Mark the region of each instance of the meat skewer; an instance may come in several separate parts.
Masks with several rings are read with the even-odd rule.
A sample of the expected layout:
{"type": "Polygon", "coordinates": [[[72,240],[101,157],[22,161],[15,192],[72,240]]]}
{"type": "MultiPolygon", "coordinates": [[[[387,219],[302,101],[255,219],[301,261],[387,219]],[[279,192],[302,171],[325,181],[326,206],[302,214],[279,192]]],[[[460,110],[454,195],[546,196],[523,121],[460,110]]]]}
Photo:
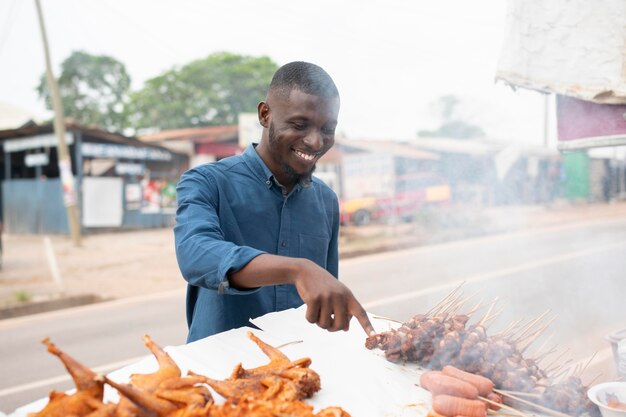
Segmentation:
{"type": "Polygon", "coordinates": [[[477,399],[479,395],[478,389],[473,385],[468,382],[444,374],[444,373],[437,371],[429,371],[423,373],[420,378],[420,385],[434,395],[444,394],[469,399],[477,399]]]}
{"type": "Polygon", "coordinates": [[[508,397],[518,402],[535,408],[538,410],[548,414],[555,417],[572,417],[568,415],[560,412],[532,402],[524,399],[519,396],[520,392],[517,396],[508,391],[500,390],[493,390],[503,396],[508,397]]]}
{"type": "Polygon", "coordinates": [[[485,403],[479,400],[473,400],[441,394],[433,397],[432,407],[434,411],[445,416],[485,417],[487,413],[487,408],[485,403]]]}
{"type": "MultiPolygon", "coordinates": [[[[493,313],[495,300],[477,324],[469,324],[469,315],[459,313],[458,302],[460,295],[453,292],[427,314],[418,314],[394,329],[368,337],[365,346],[370,349],[379,348],[384,351],[386,359],[393,362],[414,362],[427,369],[440,370],[449,364],[469,373],[481,375],[491,380],[500,389],[541,395],[541,402],[565,413],[576,415],[587,413],[591,416],[600,415],[597,407],[586,400],[585,389],[580,380],[569,379],[567,383],[558,382],[552,373],[564,369],[569,362],[559,363],[567,351],[556,355],[556,346],[548,351],[535,355],[535,359],[524,357],[524,353],[535,340],[547,329],[554,319],[544,322],[549,310],[520,324],[519,320],[494,336],[488,336],[485,324],[499,313],[493,313]],[[539,366],[542,361],[550,362],[546,368],[539,366]]],[[[582,364],[573,373],[583,369],[582,364]]],[[[548,338],[541,346],[547,345],[548,338]]]]}
{"type": "Polygon", "coordinates": [[[492,381],[482,376],[466,372],[449,365],[444,367],[442,371],[444,375],[448,375],[451,377],[459,379],[468,383],[475,387],[481,396],[486,396],[494,390],[494,385],[492,381]]]}
{"type": "Polygon", "coordinates": [[[529,417],[531,416],[518,410],[514,408],[504,404],[496,402],[484,397],[479,397],[480,400],[492,405],[494,405],[498,407],[509,411],[521,417],[529,417]]]}

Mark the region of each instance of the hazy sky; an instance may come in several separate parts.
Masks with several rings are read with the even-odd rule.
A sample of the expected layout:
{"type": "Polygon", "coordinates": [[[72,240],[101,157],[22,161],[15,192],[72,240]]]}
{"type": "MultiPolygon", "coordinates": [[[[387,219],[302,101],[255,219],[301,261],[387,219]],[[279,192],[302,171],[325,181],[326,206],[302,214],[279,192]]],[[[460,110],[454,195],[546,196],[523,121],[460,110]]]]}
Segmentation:
{"type": "MultiPolygon", "coordinates": [[[[441,95],[454,94],[463,99],[467,120],[480,125],[495,139],[541,144],[543,140],[543,95],[528,91],[514,91],[494,79],[506,22],[506,2],[502,0],[440,0],[434,1],[402,0],[320,0],[313,2],[293,0],[230,0],[226,1],[190,0],[41,0],[46,24],[55,74],[59,75],[60,63],[75,50],[112,56],[125,64],[136,90],[146,80],[174,66],[181,66],[220,50],[256,56],[267,55],[280,65],[295,60],[310,61],[322,66],[333,76],[341,93],[342,105],[338,130],[353,138],[383,138],[402,139],[415,137],[417,130],[437,128],[438,120],[432,110],[432,103],[441,95]]],[[[34,0],[0,0],[0,101],[14,105],[40,116],[47,114],[34,90],[44,70],[44,59],[34,0]]]]}

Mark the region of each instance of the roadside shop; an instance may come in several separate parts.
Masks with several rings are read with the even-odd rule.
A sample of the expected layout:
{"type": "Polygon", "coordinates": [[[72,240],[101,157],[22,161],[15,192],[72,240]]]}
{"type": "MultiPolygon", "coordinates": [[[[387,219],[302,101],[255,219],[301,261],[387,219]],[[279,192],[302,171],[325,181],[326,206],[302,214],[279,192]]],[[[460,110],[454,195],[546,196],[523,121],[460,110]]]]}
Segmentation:
{"type": "Polygon", "coordinates": [[[125,229],[162,227],[172,224],[175,208],[175,185],[179,177],[188,166],[188,157],[160,146],[143,143],[138,139],[66,121],[66,141],[71,159],[71,166],[59,167],[57,156],[57,140],[51,124],[41,125],[30,123],[15,129],[0,131],[1,155],[0,160],[2,180],[2,210],[5,229],[8,233],[24,234],[69,233],[61,174],[61,169],[71,170],[81,228],[86,232],[107,229],[125,229]]]}

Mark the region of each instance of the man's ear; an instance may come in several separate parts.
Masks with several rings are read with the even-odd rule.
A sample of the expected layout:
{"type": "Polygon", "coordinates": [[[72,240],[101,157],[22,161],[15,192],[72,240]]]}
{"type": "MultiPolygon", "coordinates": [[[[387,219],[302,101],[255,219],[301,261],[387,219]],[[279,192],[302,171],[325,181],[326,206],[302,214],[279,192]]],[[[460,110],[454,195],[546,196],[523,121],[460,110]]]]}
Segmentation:
{"type": "Polygon", "coordinates": [[[258,112],[258,118],[260,123],[264,128],[268,128],[269,126],[269,115],[270,111],[269,107],[266,102],[263,101],[258,104],[257,110],[258,112]]]}

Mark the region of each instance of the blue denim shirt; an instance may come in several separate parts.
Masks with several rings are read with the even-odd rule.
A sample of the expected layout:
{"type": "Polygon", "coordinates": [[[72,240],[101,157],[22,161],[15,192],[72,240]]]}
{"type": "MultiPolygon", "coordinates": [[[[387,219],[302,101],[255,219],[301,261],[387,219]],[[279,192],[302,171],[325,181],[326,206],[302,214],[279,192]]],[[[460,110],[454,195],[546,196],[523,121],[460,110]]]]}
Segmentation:
{"type": "Polygon", "coordinates": [[[228,275],[241,269],[256,256],[265,253],[294,257],[307,258],[329,271],[333,276],[338,277],[338,248],[339,210],[337,197],[331,189],[315,177],[307,188],[298,183],[286,197],[281,187],[275,182],[272,174],[251,144],[242,154],[191,169],[182,176],[177,188],[178,206],[174,231],[178,263],[183,276],[188,283],[186,312],[189,329],[188,342],[234,328],[250,325],[249,320],[267,313],[300,306],[302,301],[293,285],[277,285],[241,291],[229,286],[228,275]]]}

